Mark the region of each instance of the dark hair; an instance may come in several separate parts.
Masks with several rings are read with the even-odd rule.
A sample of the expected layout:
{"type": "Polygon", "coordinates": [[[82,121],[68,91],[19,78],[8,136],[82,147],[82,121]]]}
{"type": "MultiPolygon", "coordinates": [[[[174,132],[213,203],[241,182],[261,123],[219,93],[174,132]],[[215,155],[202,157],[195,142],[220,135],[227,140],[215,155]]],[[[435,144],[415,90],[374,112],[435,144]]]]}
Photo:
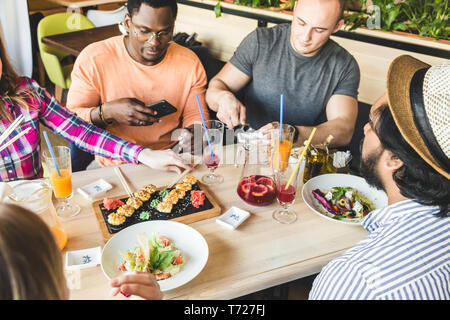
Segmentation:
{"type": "Polygon", "coordinates": [[[131,17],[132,17],[134,13],[139,12],[139,10],[142,4],[145,4],[153,8],[169,7],[171,8],[174,19],[176,18],[178,9],[176,0],[128,0],[127,5],[128,12],[130,16],[131,17]]]}
{"type": "Polygon", "coordinates": [[[396,125],[388,105],[383,105],[377,110],[376,119],[375,131],[383,147],[389,150],[403,162],[403,166],[393,173],[393,179],[399,188],[402,195],[419,203],[424,205],[439,206],[440,210],[437,215],[441,217],[448,217],[450,214],[450,180],[439,173],[424,160],[420,156],[406,141],[401,134],[396,125]]]}

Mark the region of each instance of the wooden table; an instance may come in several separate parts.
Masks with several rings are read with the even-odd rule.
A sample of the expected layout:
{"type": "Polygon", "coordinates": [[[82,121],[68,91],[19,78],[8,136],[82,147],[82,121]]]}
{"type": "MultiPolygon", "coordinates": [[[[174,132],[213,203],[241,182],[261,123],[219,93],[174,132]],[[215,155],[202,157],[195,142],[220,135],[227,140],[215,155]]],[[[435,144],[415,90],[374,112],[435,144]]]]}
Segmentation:
{"type": "Polygon", "coordinates": [[[81,8],[91,6],[96,6],[105,4],[116,3],[123,3],[127,1],[125,0],[48,0],[51,2],[55,3],[59,5],[64,6],[71,8],[81,8]]]}
{"type": "MultiPolygon", "coordinates": [[[[360,226],[349,226],[324,219],[310,210],[303,201],[299,191],[293,207],[298,215],[297,221],[289,225],[278,224],[272,217],[272,212],[279,206],[275,203],[266,207],[256,207],[248,205],[239,198],[236,191],[241,169],[230,165],[219,167],[217,171],[225,177],[225,182],[208,190],[214,194],[224,212],[232,206],[237,206],[252,213],[251,216],[235,230],[229,230],[216,223],[214,218],[189,224],[203,235],[209,245],[209,259],[203,271],[190,282],[178,288],[165,292],[164,299],[232,299],[320,272],[321,268],[334,258],[340,255],[366,236],[367,232],[360,226]]],[[[62,222],[69,237],[68,243],[64,251],[90,248],[104,245],[100,229],[92,208],[92,202],[75,192],[72,201],[79,204],[81,208],[81,214],[62,222]]],[[[80,270],[78,288],[71,289],[71,299],[122,299],[123,297],[109,297],[110,288],[100,266],[91,268],[80,270]]],[[[120,167],[131,188],[136,190],[149,183],[159,186],[167,185],[175,180],[177,174],[153,170],[141,165],[126,164],[120,167]]],[[[73,173],[73,189],[103,178],[114,186],[108,193],[108,197],[116,197],[126,194],[114,172],[113,167],[73,173]]],[[[202,164],[191,173],[199,179],[208,171],[202,164]]]]}
{"type": "Polygon", "coordinates": [[[104,26],[90,29],[83,30],[43,37],[42,42],[55,48],[62,50],[71,54],[71,55],[78,56],[83,49],[90,44],[99,41],[104,40],[111,37],[121,35],[121,33],[117,24],[112,25],[104,26]]]}

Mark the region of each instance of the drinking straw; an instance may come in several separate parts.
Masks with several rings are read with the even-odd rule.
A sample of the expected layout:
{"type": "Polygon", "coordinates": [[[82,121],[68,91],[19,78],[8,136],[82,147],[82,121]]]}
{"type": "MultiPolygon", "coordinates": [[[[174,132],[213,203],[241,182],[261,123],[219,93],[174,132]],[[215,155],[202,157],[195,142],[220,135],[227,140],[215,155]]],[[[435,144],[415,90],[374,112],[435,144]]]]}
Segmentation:
{"type": "Polygon", "coordinates": [[[11,133],[17,127],[18,127],[24,118],[25,117],[21,114],[1,135],[0,138],[0,143],[1,145],[4,141],[11,133]]]}
{"type": "Polygon", "coordinates": [[[283,94],[281,94],[280,97],[280,143],[282,143],[282,139],[283,125],[283,94]]]}
{"type": "Polygon", "coordinates": [[[56,158],[53,151],[51,144],[46,131],[43,131],[43,134],[47,144],[48,148],[53,160],[53,162],[55,166],[57,172],[60,177],[61,177],[61,174],[59,168],[57,164],[56,158]]]}
{"type": "Polygon", "coordinates": [[[2,151],[8,147],[8,146],[12,144],[22,136],[28,133],[28,132],[33,128],[29,127],[15,136],[10,140],[2,145],[1,144],[0,151],[2,151]]]}
{"type": "Polygon", "coordinates": [[[316,128],[314,127],[304,148],[299,158],[295,168],[290,177],[285,187],[285,190],[287,190],[295,175],[300,166],[302,160],[316,131],[316,128]]]}
{"type": "Polygon", "coordinates": [[[212,149],[210,140],[207,128],[206,127],[205,121],[203,115],[200,102],[198,96],[198,94],[195,94],[195,96],[200,114],[202,122],[203,127],[204,127],[206,139],[210,149],[212,159],[213,157],[214,159],[214,154],[212,149]]]}

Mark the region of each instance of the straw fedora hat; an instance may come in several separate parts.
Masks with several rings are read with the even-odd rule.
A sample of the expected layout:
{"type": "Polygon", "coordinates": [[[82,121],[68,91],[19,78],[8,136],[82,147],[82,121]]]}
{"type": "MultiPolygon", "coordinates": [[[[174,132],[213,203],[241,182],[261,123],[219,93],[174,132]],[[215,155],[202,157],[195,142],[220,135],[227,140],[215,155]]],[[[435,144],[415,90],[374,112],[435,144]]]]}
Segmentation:
{"type": "Polygon", "coordinates": [[[388,104],[396,124],[403,137],[422,158],[439,173],[450,180],[450,63],[431,66],[406,54],[395,58],[389,68],[387,78],[387,86],[388,104]]]}

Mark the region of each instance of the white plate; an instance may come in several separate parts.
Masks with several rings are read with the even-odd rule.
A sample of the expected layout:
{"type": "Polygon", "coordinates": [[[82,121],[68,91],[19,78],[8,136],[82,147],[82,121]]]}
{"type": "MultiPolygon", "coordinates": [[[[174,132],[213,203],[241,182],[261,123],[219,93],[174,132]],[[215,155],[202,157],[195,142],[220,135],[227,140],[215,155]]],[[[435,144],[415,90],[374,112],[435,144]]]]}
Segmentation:
{"type": "Polygon", "coordinates": [[[110,279],[121,275],[123,273],[117,269],[124,262],[119,254],[119,250],[124,252],[137,246],[137,233],[145,232],[150,239],[154,233],[167,236],[181,252],[185,262],[180,272],[167,279],[158,281],[161,291],[166,291],[174,289],[183,285],[195,278],[202,270],[206,264],[209,255],[209,251],[207,243],[203,236],[198,231],[187,225],[172,221],[147,221],[130,226],[120,231],[108,241],[103,249],[101,259],[101,267],[106,277],[110,279]]]}
{"type": "Polygon", "coordinates": [[[312,193],[313,190],[318,189],[325,193],[334,187],[352,187],[368,199],[374,204],[375,209],[379,209],[387,206],[387,197],[384,191],[378,190],[369,186],[365,179],[352,175],[335,173],[337,174],[326,174],[315,177],[305,183],[302,190],[302,196],[304,201],[308,206],[312,210],[317,214],[329,220],[349,225],[353,225],[357,226],[361,225],[361,219],[338,220],[333,218],[333,214],[324,209],[314,197],[312,193]]]}

